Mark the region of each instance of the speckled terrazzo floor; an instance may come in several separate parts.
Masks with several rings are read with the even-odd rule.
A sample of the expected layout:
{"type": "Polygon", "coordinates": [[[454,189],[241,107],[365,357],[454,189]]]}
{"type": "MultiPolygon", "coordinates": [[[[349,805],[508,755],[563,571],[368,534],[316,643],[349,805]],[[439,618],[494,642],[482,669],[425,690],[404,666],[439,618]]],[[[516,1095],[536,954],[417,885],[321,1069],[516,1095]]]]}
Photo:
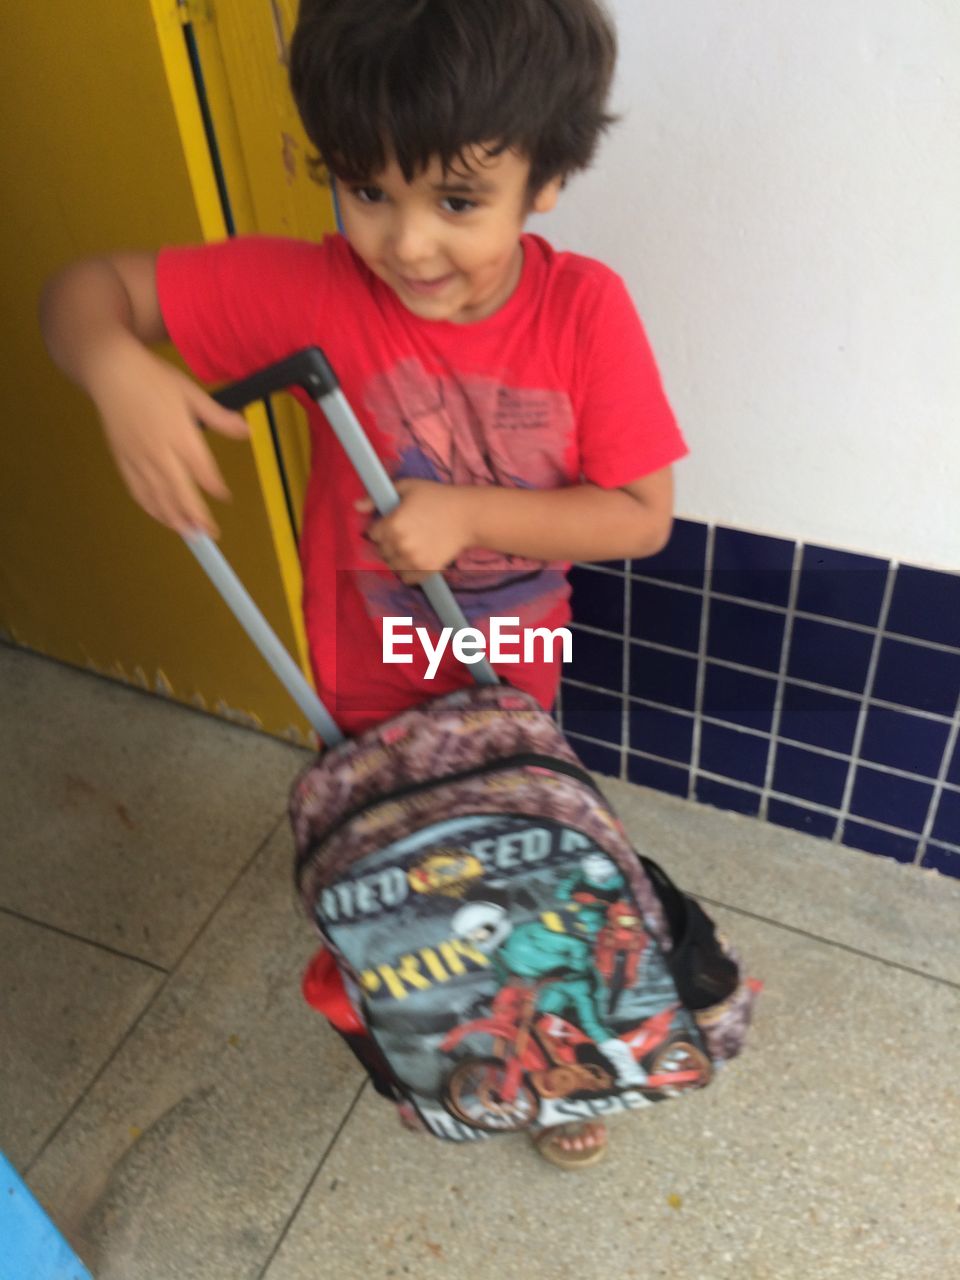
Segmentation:
{"type": "Polygon", "coordinates": [[[611,1124],[611,1158],[590,1174],[568,1176],[541,1162],[522,1138],[464,1148],[401,1132],[337,1039],[300,1001],[297,979],[313,940],[292,899],[284,810],[288,783],[305,758],[297,749],[8,647],[0,646],[0,832],[0,1144],[99,1280],[297,1280],[410,1277],[721,1280],[926,1280],[960,1273],[960,883],[621,783],[603,782],[632,832],[720,920],[766,985],[747,1052],[707,1091],[611,1124]]]}

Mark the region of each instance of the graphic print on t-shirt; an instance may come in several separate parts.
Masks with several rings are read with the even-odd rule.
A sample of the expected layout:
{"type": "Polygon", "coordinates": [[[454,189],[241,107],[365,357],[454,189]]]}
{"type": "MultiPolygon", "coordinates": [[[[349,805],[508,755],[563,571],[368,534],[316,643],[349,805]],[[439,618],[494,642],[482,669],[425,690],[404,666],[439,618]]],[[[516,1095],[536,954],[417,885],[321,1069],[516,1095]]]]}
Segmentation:
{"type": "MultiPolygon", "coordinates": [[[[429,374],[417,358],[407,358],[369,383],[364,402],[395,454],[394,478],[409,477],[456,485],[551,489],[571,483],[563,462],[570,454],[574,426],[572,407],[566,394],[557,390],[507,387],[491,377],[429,374]]],[[[474,547],[465,551],[445,574],[471,622],[495,616],[519,616],[521,626],[530,625],[560,604],[567,594],[560,566],[474,547]]],[[[420,593],[373,575],[364,575],[363,590],[372,616],[420,614],[420,593]]]]}

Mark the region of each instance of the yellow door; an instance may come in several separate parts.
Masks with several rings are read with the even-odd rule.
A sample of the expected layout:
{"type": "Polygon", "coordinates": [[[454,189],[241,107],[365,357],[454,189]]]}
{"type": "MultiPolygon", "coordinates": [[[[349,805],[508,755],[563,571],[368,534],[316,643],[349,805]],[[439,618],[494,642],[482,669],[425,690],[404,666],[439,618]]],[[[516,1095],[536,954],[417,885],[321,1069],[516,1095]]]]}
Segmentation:
{"type": "MultiPolygon", "coordinates": [[[[141,0],[119,5],[106,0],[50,0],[42,6],[4,6],[0,26],[8,56],[0,84],[0,163],[6,176],[1,256],[5,298],[0,315],[0,349],[7,374],[0,430],[0,628],[18,643],[281,733],[300,736],[307,726],[175,536],[157,526],[129,501],[106,453],[91,406],[51,367],[34,319],[42,281],[66,260],[108,249],[220,238],[231,229],[317,236],[334,225],[329,193],[309,178],[303,160],[306,147],[287,102],[282,56],[293,6],[276,0],[218,0],[215,25],[212,4],[141,0]]],[[[224,550],[288,647],[304,660],[294,526],[306,469],[305,433],[292,402],[279,400],[270,426],[262,410],[255,414],[254,447],[211,440],[235,501],[218,512],[224,550]]]]}

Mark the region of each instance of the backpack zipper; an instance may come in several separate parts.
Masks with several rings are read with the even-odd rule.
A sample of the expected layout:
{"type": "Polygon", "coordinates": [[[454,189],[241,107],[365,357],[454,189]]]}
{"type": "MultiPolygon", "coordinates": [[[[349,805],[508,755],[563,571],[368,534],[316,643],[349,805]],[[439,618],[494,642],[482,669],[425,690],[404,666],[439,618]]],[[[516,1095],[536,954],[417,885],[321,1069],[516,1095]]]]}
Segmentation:
{"type": "Polygon", "coordinates": [[[323,845],[339,831],[359,816],[375,809],[382,804],[393,803],[424,791],[484,775],[524,767],[545,767],[556,773],[564,774],[586,785],[603,799],[602,792],[588,772],[582,768],[560,759],[536,753],[520,753],[439,778],[411,783],[358,805],[346,813],[307,846],[306,850],[298,856],[295,866],[295,881],[298,887],[305,865],[323,845]]]}

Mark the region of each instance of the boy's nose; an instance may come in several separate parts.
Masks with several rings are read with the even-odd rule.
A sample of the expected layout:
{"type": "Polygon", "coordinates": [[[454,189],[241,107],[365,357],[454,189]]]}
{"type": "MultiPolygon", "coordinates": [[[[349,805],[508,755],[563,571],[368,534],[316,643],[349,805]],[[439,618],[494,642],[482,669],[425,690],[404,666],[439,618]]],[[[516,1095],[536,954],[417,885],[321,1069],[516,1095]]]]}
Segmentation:
{"type": "Polygon", "coordinates": [[[422,218],[408,216],[398,219],[394,225],[392,237],[392,249],[394,257],[399,265],[411,266],[429,259],[433,251],[432,239],[428,228],[422,218]]]}

